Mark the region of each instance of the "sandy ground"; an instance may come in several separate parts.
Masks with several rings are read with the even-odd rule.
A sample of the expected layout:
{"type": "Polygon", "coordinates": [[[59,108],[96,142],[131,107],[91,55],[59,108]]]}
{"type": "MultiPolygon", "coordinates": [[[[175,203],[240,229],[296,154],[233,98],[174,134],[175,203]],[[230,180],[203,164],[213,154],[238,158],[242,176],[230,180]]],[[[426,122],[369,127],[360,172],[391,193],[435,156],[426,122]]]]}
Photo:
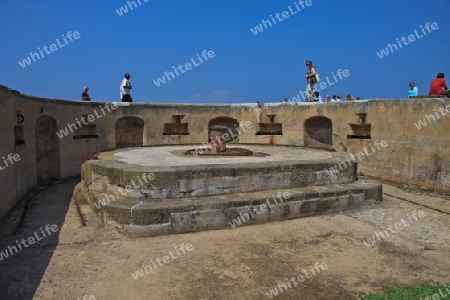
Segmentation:
{"type": "Polygon", "coordinates": [[[60,230],[0,261],[0,299],[81,299],[85,296],[97,299],[269,299],[268,293],[276,288],[279,294],[275,299],[357,299],[364,293],[380,291],[386,286],[417,286],[423,284],[442,284],[450,282],[450,216],[450,201],[442,198],[412,194],[384,184],[384,201],[364,208],[319,216],[231,229],[140,239],[122,237],[112,227],[102,226],[87,207],[81,207],[87,221],[87,227],[82,226],[74,203],[70,201],[74,187],[79,180],[71,180],[42,191],[33,197],[20,233],[12,236],[19,214],[9,216],[0,226],[0,251],[4,251],[21,239],[33,236],[42,226],[56,224],[60,230]],[[368,247],[363,243],[378,231],[388,230],[389,236],[376,241],[374,245],[368,247]],[[145,265],[150,265],[153,261],[157,267],[137,279],[131,276],[145,265]],[[387,228],[401,222],[402,218],[407,223],[393,233],[387,228]],[[413,211],[421,212],[422,218],[408,220],[413,211]],[[178,250],[183,243],[192,245],[191,251],[178,250]],[[306,273],[311,277],[299,283],[299,275],[306,273]],[[317,263],[327,267],[315,269],[315,276],[310,269],[317,263]],[[156,263],[157,258],[161,260],[162,267],[156,263]],[[162,262],[164,256],[168,256],[166,263],[162,262]],[[285,283],[289,279],[291,288],[285,283]]]}

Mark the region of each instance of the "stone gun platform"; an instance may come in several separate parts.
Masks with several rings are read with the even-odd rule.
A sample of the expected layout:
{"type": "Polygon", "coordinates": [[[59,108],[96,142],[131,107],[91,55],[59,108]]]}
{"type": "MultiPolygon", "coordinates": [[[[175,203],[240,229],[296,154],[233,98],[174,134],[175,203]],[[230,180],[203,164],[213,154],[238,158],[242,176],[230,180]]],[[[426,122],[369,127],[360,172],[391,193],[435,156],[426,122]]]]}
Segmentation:
{"type": "Polygon", "coordinates": [[[239,143],[240,148],[251,150],[254,155],[241,157],[220,157],[185,155],[186,151],[201,146],[175,146],[128,148],[104,152],[97,155],[98,160],[87,160],[82,167],[82,181],[76,188],[74,196],[81,201],[87,201],[103,222],[111,222],[119,227],[125,234],[139,237],[217,229],[289,219],[342,210],[359,206],[369,200],[382,200],[381,184],[371,180],[356,180],[356,163],[352,161],[349,153],[328,152],[323,150],[295,147],[243,145],[239,143]],[[338,172],[329,171],[339,165],[338,172]]]}

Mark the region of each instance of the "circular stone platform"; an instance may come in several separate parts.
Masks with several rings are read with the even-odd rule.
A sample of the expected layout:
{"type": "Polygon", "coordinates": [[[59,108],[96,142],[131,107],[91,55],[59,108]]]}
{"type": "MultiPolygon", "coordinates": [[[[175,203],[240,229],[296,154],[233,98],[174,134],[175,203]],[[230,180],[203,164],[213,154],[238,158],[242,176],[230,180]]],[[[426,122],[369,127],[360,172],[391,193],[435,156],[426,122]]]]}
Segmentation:
{"type": "Polygon", "coordinates": [[[100,160],[115,160],[129,164],[152,167],[183,166],[199,166],[203,165],[208,166],[212,164],[217,165],[244,164],[254,164],[272,162],[306,162],[310,163],[319,162],[322,160],[330,160],[334,161],[334,158],[338,159],[338,157],[346,159],[350,158],[350,154],[343,153],[329,152],[321,150],[297,147],[271,146],[256,146],[250,145],[246,146],[239,144],[240,148],[252,151],[254,155],[242,157],[225,157],[215,156],[203,157],[199,156],[195,157],[195,155],[189,156],[182,155],[185,151],[195,149],[202,152],[202,148],[195,148],[195,146],[172,146],[128,148],[105,152],[98,154],[97,157],[100,160]]]}
{"type": "Polygon", "coordinates": [[[254,155],[242,157],[205,157],[185,156],[184,152],[196,146],[189,146],[162,146],[119,149],[98,154],[98,160],[86,161],[82,168],[82,179],[88,183],[99,181],[113,187],[122,187],[131,186],[133,197],[149,199],[162,199],[252,192],[267,190],[353,182],[356,178],[356,163],[352,161],[349,153],[329,152],[322,150],[294,147],[272,146],[238,145],[242,148],[252,151],[254,155]],[[341,168],[338,172],[331,172],[339,163],[341,168]],[[151,180],[145,180],[148,174],[151,174],[151,180]]]}
{"type": "Polygon", "coordinates": [[[103,222],[110,220],[124,226],[124,233],[134,236],[149,236],[225,228],[235,220],[248,215],[247,225],[277,220],[281,220],[340,210],[360,205],[367,199],[381,200],[381,187],[378,183],[356,180],[356,163],[350,153],[327,152],[323,150],[295,147],[244,145],[238,146],[252,151],[253,155],[242,157],[212,157],[188,156],[184,154],[187,150],[195,149],[196,145],[142,147],[111,150],[97,154],[97,160],[87,160],[82,166],[82,180],[76,192],[77,198],[86,199],[103,222]],[[253,214],[255,207],[267,210],[263,213],[253,214]]]}

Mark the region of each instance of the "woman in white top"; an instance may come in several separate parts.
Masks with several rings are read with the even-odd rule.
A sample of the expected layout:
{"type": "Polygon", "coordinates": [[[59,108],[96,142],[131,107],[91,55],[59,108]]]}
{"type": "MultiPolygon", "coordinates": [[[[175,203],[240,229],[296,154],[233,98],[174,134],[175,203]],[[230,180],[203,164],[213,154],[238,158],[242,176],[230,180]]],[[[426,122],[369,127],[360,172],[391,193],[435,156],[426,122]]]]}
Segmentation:
{"type": "Polygon", "coordinates": [[[307,60],[306,63],[307,68],[308,66],[308,70],[305,76],[306,80],[307,80],[308,84],[306,91],[306,101],[309,102],[314,102],[314,89],[316,82],[316,70],[314,66],[313,65],[311,60],[307,60]]]}

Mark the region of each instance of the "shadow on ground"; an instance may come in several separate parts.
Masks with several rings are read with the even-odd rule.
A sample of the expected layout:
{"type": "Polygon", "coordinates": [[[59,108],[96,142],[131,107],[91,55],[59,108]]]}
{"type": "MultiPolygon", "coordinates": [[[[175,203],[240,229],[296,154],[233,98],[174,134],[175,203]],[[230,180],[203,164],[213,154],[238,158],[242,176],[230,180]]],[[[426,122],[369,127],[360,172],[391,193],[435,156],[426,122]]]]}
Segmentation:
{"type": "Polygon", "coordinates": [[[74,186],[79,182],[78,178],[52,184],[51,189],[47,189],[46,185],[38,187],[33,193],[29,201],[25,200],[18,204],[0,223],[0,268],[3,272],[0,272],[0,299],[17,300],[32,299],[42,279],[52,257],[59,240],[59,234],[65,220],[74,186]],[[50,229],[53,224],[54,232],[50,229]]]}

